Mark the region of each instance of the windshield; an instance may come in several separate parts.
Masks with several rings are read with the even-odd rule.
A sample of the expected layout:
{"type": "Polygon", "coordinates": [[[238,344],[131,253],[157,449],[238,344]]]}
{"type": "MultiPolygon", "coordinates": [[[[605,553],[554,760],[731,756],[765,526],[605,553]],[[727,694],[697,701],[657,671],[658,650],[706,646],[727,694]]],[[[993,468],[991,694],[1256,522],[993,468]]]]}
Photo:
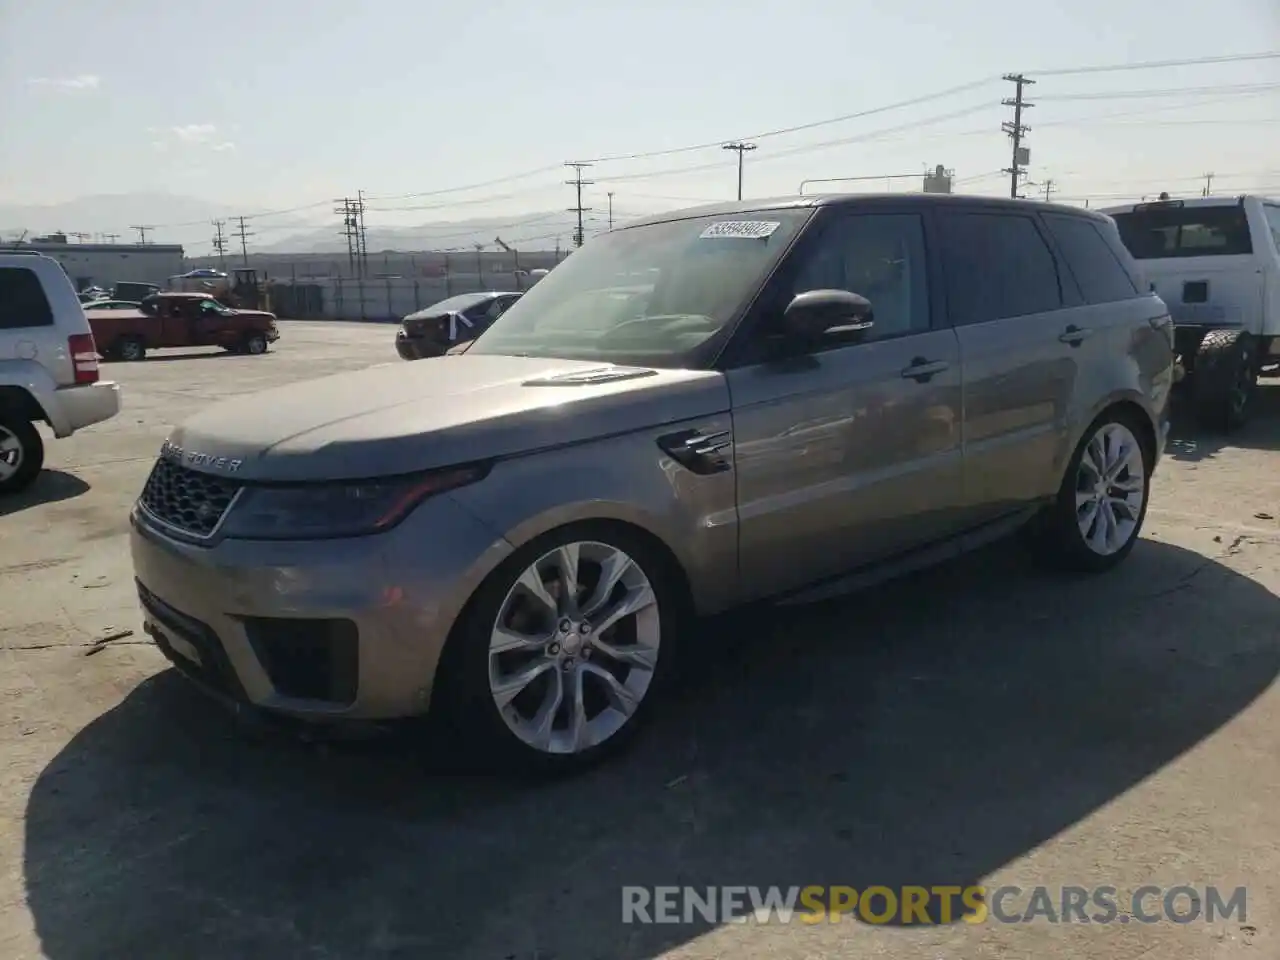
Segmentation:
{"type": "Polygon", "coordinates": [[[1167,206],[1143,208],[1113,215],[1123,242],[1136,260],[1251,254],[1252,246],[1245,210],[1240,205],[1220,206],[1167,206]]]}
{"type": "Polygon", "coordinates": [[[731,324],[813,212],[805,208],[687,219],[639,226],[602,234],[571,254],[480,335],[468,353],[535,356],[676,367],[684,365],[691,353],[731,324]]]}
{"type": "Polygon", "coordinates": [[[460,312],[488,298],[489,293],[470,293],[454,296],[433,305],[419,312],[424,315],[430,315],[460,312]]]}

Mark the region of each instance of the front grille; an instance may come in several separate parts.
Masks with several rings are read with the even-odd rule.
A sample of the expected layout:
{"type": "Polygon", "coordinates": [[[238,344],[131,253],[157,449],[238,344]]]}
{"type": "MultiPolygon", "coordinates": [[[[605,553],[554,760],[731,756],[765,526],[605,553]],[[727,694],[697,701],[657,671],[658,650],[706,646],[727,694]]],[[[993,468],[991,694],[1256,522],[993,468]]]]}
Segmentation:
{"type": "Polygon", "coordinates": [[[139,499],[148,513],[165,524],[195,537],[209,537],[217,527],[240,488],[239,484],[229,479],[192,470],[168,458],[161,458],[156,462],[139,499]]]}

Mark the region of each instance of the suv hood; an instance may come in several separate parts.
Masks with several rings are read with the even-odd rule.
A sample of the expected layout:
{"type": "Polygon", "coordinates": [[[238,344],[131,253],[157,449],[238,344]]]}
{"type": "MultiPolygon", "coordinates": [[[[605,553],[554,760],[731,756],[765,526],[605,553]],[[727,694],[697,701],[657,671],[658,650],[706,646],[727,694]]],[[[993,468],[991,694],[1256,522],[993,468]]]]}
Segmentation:
{"type": "Polygon", "coordinates": [[[725,411],[729,396],[723,376],[711,371],[662,370],[569,360],[461,354],[412,364],[392,363],[278,388],[216,404],[178,427],[168,439],[188,456],[188,466],[217,473],[219,459],[241,461],[235,477],[250,481],[298,481],[360,479],[407,473],[476,460],[515,455],[725,411]]]}

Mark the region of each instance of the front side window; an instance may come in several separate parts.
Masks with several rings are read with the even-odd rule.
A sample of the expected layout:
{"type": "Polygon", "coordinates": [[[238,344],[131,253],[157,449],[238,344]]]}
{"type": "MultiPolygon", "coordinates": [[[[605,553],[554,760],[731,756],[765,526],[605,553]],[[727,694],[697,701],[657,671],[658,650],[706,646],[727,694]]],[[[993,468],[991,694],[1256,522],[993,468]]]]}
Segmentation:
{"type": "Polygon", "coordinates": [[[1064,306],[1055,259],[1032,218],[1016,214],[990,213],[948,214],[940,219],[949,315],[954,326],[958,326],[1033,315],[1056,310],[1064,306]]]}
{"type": "Polygon", "coordinates": [[[1123,242],[1134,258],[1139,260],[1209,256],[1249,255],[1253,250],[1245,209],[1237,203],[1229,206],[1141,206],[1132,211],[1113,214],[1123,242]]]}
{"type": "Polygon", "coordinates": [[[732,323],[811,216],[810,208],[688,218],[625,228],[600,235],[575,251],[520,298],[479,337],[468,353],[536,356],[679,367],[732,323]]]}
{"type": "Polygon", "coordinates": [[[786,302],[800,293],[824,289],[844,290],[864,297],[872,304],[872,328],[855,336],[858,341],[884,339],[927,330],[930,324],[927,272],[923,224],[919,214],[856,214],[840,216],[825,224],[815,243],[800,254],[783,297],[786,302]]]}

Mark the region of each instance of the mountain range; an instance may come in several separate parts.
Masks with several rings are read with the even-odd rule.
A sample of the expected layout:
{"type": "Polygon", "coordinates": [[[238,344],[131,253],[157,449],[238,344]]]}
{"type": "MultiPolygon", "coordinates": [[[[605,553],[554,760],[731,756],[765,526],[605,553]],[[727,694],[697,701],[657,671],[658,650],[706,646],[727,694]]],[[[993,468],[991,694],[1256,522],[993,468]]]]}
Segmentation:
{"type": "MultiPolygon", "coordinates": [[[[186,242],[188,257],[209,253],[209,241],[189,242],[200,223],[232,218],[237,213],[231,207],[196,198],[164,193],[133,193],[89,196],[47,205],[0,203],[0,241],[63,232],[97,242],[113,236],[118,243],[138,240],[137,225],[157,225],[146,237],[152,242],[186,242]],[[172,239],[166,238],[165,224],[183,225],[172,239]]],[[[366,213],[366,246],[371,254],[389,250],[400,251],[493,248],[498,237],[517,249],[546,250],[569,246],[577,222],[574,214],[561,210],[434,222],[394,227],[377,223],[375,213],[366,213]]],[[[251,249],[260,253],[340,253],[348,249],[339,218],[308,214],[289,215],[250,220],[251,249]]],[[[599,214],[591,214],[584,225],[588,236],[607,226],[599,214]]]]}

